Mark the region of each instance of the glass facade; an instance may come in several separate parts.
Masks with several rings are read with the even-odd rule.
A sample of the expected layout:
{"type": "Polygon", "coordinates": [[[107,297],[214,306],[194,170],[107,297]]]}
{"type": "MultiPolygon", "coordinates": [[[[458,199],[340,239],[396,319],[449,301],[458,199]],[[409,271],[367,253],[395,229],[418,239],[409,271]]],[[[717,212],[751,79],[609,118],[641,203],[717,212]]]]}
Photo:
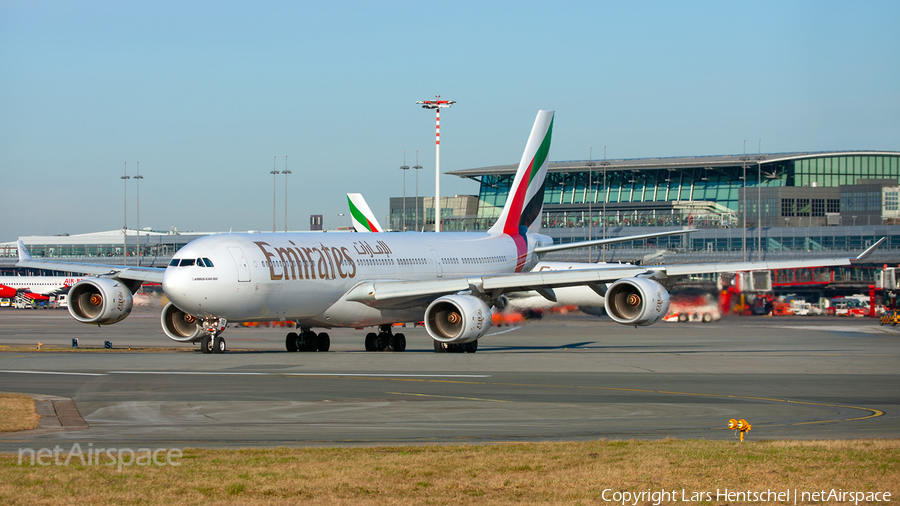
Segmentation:
{"type": "MultiPolygon", "coordinates": [[[[597,164],[592,170],[553,171],[547,175],[544,194],[544,227],[576,227],[605,222],[609,225],[656,225],[665,226],[697,224],[726,227],[734,226],[740,209],[739,193],[744,184],[744,172],[748,189],[756,188],[805,186],[812,187],[834,187],[857,184],[859,179],[892,179],[900,182],[900,155],[874,155],[838,154],[766,162],[756,165],[754,156],[748,160],[745,169],[741,162],[727,167],[660,168],[652,169],[618,169],[597,164]],[[604,219],[601,209],[585,207],[606,203],[613,207],[604,219]]],[[[764,214],[772,216],[821,217],[826,212],[839,212],[839,205],[867,206],[876,199],[875,194],[845,203],[832,199],[783,199],[778,210],[774,201],[764,202],[764,214]]],[[[481,175],[477,220],[478,228],[487,228],[497,219],[508,196],[514,174],[481,175]]],[[[748,209],[755,213],[757,203],[748,199],[748,209]]],[[[881,197],[878,193],[875,206],[879,208],[881,197]]],[[[779,155],[766,155],[768,159],[779,155]]]]}
{"type": "Polygon", "coordinates": [[[900,175],[900,157],[888,155],[866,156],[852,156],[848,155],[810,158],[792,161],[792,172],[788,175],[789,186],[814,186],[831,187],[857,184],[858,179],[892,179],[897,180],[900,175]]]}
{"type": "MultiPolygon", "coordinates": [[[[900,231],[895,227],[890,227],[873,234],[861,226],[844,228],[830,227],[797,227],[793,229],[772,229],[763,231],[761,245],[764,252],[776,251],[793,252],[812,252],[830,250],[858,252],[866,248],[882,237],[888,238],[880,249],[900,250],[900,231]]],[[[666,249],[684,253],[711,252],[742,252],[744,244],[741,230],[709,229],[686,237],[678,235],[611,244],[606,249],[613,250],[643,250],[666,249]]],[[[747,251],[754,252],[758,251],[760,242],[756,233],[748,233],[746,244],[747,251]]],[[[589,236],[576,234],[557,241],[562,243],[587,241],[589,236]]],[[[870,230],[874,227],[864,227],[870,230]]]]}

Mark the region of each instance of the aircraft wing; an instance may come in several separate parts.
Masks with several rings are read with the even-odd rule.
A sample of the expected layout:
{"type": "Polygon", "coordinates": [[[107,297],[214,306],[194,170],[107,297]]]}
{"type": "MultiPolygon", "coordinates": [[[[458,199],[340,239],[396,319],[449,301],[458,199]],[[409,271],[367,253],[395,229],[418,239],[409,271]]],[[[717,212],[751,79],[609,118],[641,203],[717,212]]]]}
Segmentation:
{"type": "Polygon", "coordinates": [[[543,254],[551,252],[601,245],[612,244],[637,240],[698,232],[698,229],[686,229],[680,230],[619,237],[586,241],[550,245],[536,247],[533,251],[537,254],[543,254]]]}
{"type": "Polygon", "coordinates": [[[605,290],[604,284],[628,277],[643,277],[653,279],[665,284],[678,278],[693,274],[835,266],[848,265],[866,258],[886,239],[882,238],[857,257],[788,260],[780,261],[761,261],[664,265],[652,266],[600,266],[588,269],[534,272],[422,281],[402,281],[366,282],[356,286],[345,295],[346,300],[360,302],[373,307],[394,308],[421,304],[423,300],[433,299],[445,295],[469,290],[497,296],[503,293],[535,290],[550,300],[554,300],[553,288],[583,285],[590,287],[602,295],[605,290]]]}
{"type": "Polygon", "coordinates": [[[38,260],[33,259],[22,242],[17,241],[19,260],[15,267],[37,268],[96,275],[112,275],[119,279],[161,283],[165,269],[161,268],[116,265],[90,264],[74,262],[57,262],[38,260]]]}

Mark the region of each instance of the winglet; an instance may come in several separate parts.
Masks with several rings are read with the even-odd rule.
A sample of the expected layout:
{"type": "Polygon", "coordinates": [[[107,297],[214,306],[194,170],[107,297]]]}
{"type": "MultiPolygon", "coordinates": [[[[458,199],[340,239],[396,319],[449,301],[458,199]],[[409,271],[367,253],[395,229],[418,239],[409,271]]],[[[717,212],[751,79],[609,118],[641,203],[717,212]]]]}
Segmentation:
{"type": "Polygon", "coordinates": [[[26,261],[30,261],[33,259],[29,253],[24,244],[21,240],[17,240],[17,245],[19,262],[26,261]]]}
{"type": "Polygon", "coordinates": [[[851,258],[851,262],[858,262],[864,260],[872,254],[887,238],[883,237],[868,248],[855,258],[851,258]]]}

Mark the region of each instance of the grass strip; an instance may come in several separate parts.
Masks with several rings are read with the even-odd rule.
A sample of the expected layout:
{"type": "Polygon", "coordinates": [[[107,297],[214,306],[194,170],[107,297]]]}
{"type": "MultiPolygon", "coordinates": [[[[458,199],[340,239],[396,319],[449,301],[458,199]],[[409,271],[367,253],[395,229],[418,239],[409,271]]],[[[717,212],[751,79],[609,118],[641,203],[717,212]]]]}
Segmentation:
{"type": "Polygon", "coordinates": [[[0,394],[0,432],[12,432],[37,428],[39,423],[40,417],[35,410],[35,403],[32,398],[24,395],[16,394],[0,394]]]}
{"type": "Polygon", "coordinates": [[[19,465],[17,455],[0,455],[0,503],[16,505],[64,504],[126,505],[153,504],[314,504],[461,504],[465,505],[536,504],[606,504],[614,492],[649,493],[671,490],[677,497],[656,502],[650,494],[636,504],[711,503],[775,503],[779,502],[716,498],[725,488],[732,492],[831,491],[891,492],[893,502],[900,496],[900,440],[730,442],[682,440],[646,441],[599,441],[584,442],[346,448],[214,450],[186,449],[179,466],[124,466],[121,471],[104,456],[100,465],[85,465],[75,459],[68,465],[35,466],[27,461],[19,465]],[[711,500],[693,494],[712,493],[711,500]]]}

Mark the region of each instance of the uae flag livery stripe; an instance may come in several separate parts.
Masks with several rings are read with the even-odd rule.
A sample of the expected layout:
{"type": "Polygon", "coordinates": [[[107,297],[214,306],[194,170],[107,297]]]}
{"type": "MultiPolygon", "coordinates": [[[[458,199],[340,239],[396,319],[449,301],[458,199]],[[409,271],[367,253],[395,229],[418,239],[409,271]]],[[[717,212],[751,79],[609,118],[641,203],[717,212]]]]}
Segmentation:
{"type": "Polygon", "coordinates": [[[364,213],[360,211],[348,195],[348,205],[353,219],[364,227],[370,232],[379,232],[378,228],[368,220],[364,213]]]}
{"type": "Polygon", "coordinates": [[[540,111],[525,149],[508,201],[497,222],[491,229],[491,233],[500,233],[510,236],[516,244],[518,256],[517,261],[517,270],[522,270],[527,259],[527,240],[525,236],[530,228],[537,222],[542,208],[549,151],[552,135],[553,111],[540,111]]]}

